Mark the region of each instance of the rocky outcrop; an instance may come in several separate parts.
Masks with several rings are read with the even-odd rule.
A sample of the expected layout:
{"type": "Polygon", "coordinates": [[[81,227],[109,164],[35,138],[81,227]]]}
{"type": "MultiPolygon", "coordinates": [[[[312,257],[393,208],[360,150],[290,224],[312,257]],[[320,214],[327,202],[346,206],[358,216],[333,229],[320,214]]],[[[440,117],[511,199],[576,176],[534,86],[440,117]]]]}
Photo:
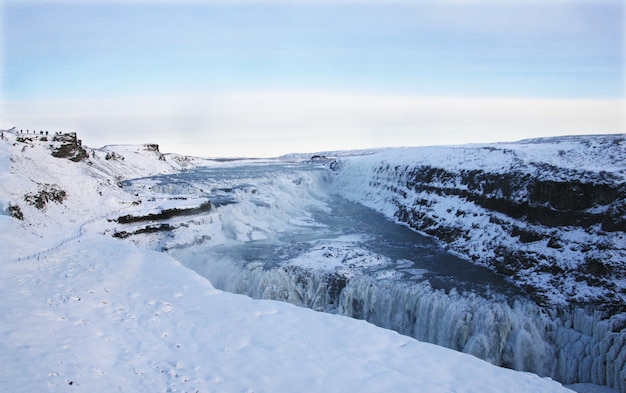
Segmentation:
{"type": "Polygon", "coordinates": [[[23,220],[24,216],[19,205],[11,204],[9,204],[7,210],[8,211],[10,216],[14,218],[19,220],[23,220]]]}
{"type": "Polygon", "coordinates": [[[54,184],[40,184],[38,192],[26,194],[24,197],[24,201],[38,209],[43,210],[48,202],[52,201],[61,204],[67,197],[67,193],[62,189],[58,186],[54,184]]]}
{"type": "Polygon", "coordinates": [[[144,144],[144,150],[148,151],[153,152],[157,155],[158,159],[162,161],[166,161],[165,156],[160,152],[158,144],[148,143],[150,144],[144,144]]]}
{"type": "MultiPolygon", "coordinates": [[[[463,198],[487,210],[502,213],[509,217],[552,228],[564,226],[591,226],[599,223],[604,231],[626,231],[626,186],[617,183],[608,176],[602,176],[594,179],[584,172],[569,174],[568,180],[544,180],[523,172],[501,173],[491,173],[480,170],[462,170],[454,173],[442,168],[421,165],[416,167],[399,169],[394,167],[394,175],[406,178],[406,187],[412,191],[434,193],[443,196],[455,196],[463,198]],[[577,179],[582,177],[588,179],[584,182],[577,179]]],[[[379,168],[378,171],[388,172],[388,168],[379,168]]]]}
{"type": "Polygon", "coordinates": [[[79,162],[88,158],[88,153],[82,146],[82,141],[77,138],[77,135],[74,131],[69,133],[59,133],[53,136],[52,142],[57,142],[51,146],[52,148],[52,156],[59,158],[65,158],[75,162],[79,162]]]}
{"type": "Polygon", "coordinates": [[[165,220],[179,216],[186,216],[195,215],[210,211],[212,207],[211,201],[206,201],[198,206],[190,208],[180,208],[164,209],[157,213],[150,213],[138,216],[132,215],[124,215],[114,220],[121,224],[127,224],[145,221],[165,220]]]}
{"type": "Polygon", "coordinates": [[[124,239],[134,235],[145,234],[167,231],[171,231],[176,228],[172,225],[165,223],[160,224],[150,225],[131,231],[118,231],[114,232],[112,236],[116,238],[124,239]]]}

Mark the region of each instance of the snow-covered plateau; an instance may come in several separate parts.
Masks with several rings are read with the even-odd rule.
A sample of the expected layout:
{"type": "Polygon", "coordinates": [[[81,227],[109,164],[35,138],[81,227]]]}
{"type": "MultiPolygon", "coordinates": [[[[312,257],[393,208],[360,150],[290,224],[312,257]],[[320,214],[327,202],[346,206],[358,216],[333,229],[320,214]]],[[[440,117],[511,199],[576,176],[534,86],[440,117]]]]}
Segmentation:
{"type": "Polygon", "coordinates": [[[0,146],[0,220],[5,251],[0,258],[0,289],[2,293],[0,391],[152,391],[156,392],[335,391],[532,392],[569,391],[555,379],[580,392],[626,391],[625,237],[625,139],[623,135],[570,137],[503,144],[377,150],[320,154],[313,158],[295,155],[273,160],[214,160],[160,153],[157,145],[84,147],[74,134],[28,134],[15,129],[2,131],[0,146]]]}

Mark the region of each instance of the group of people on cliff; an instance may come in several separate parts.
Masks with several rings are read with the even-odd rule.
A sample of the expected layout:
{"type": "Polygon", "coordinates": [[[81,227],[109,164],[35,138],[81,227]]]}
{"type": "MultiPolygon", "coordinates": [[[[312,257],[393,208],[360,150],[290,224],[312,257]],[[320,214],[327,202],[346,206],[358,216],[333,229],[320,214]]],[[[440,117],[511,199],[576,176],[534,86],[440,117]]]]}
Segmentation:
{"type": "MultiPolygon", "coordinates": [[[[49,131],[44,131],[40,130],[39,133],[39,135],[49,135],[49,131]]],[[[33,135],[37,135],[37,131],[33,129],[32,133],[33,135]]],[[[55,135],[59,135],[63,133],[61,132],[57,132],[59,131],[55,132],[55,135]]],[[[26,132],[26,134],[30,134],[31,133],[29,129],[27,129],[26,132]]],[[[23,134],[24,132],[21,128],[19,132],[21,134],[23,134]]]]}

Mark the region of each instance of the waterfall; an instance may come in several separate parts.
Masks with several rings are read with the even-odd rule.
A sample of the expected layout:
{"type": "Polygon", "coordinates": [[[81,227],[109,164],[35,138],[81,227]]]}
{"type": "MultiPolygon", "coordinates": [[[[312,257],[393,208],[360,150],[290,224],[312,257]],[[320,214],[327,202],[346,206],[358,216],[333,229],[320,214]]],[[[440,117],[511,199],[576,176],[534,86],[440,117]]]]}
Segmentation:
{"type": "Polygon", "coordinates": [[[578,308],[560,313],[558,320],[559,325],[553,336],[553,340],[557,349],[557,362],[558,366],[554,378],[566,383],[581,381],[610,386],[618,389],[622,392],[626,392],[626,317],[623,313],[606,317],[601,313],[578,308]]]}
{"type": "Polygon", "coordinates": [[[362,276],[350,281],[340,296],[338,313],[366,320],[379,326],[392,329],[420,340],[468,353],[497,365],[525,371],[530,371],[544,376],[553,374],[551,362],[554,357],[554,349],[548,338],[552,325],[534,304],[522,298],[515,300],[511,306],[505,299],[488,299],[472,294],[460,294],[453,290],[447,293],[441,290],[433,290],[428,283],[402,283],[391,281],[377,281],[369,277],[362,276]]]}
{"type": "MultiPolygon", "coordinates": [[[[474,355],[491,363],[523,371],[530,371],[542,376],[553,376],[555,371],[554,359],[556,350],[550,339],[555,326],[534,303],[522,298],[510,302],[502,298],[489,299],[470,293],[460,293],[433,289],[427,282],[405,282],[392,279],[376,279],[363,275],[357,276],[348,280],[334,273],[291,266],[266,269],[262,263],[253,262],[240,266],[227,258],[213,258],[207,263],[199,263],[197,259],[190,266],[211,281],[216,288],[257,298],[285,301],[300,306],[366,320],[381,327],[388,328],[423,341],[440,345],[474,355]]],[[[181,254],[186,251],[176,251],[175,256],[182,260],[191,260],[181,254]]]]}

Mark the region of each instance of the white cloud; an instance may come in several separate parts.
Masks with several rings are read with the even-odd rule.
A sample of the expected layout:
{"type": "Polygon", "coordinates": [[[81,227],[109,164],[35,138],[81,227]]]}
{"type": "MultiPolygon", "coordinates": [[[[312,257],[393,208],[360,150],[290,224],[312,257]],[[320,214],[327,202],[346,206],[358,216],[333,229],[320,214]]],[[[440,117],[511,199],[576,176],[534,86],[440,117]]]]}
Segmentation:
{"type": "Polygon", "coordinates": [[[94,147],[116,143],[160,143],[164,151],[210,156],[274,156],[286,153],[388,146],[407,146],[515,140],[540,136],[624,132],[624,102],[619,100],[593,100],[396,96],[359,95],[328,93],[272,92],[252,92],[199,96],[184,95],[154,98],[125,98],[114,100],[95,100],[4,103],[4,117],[19,128],[77,131],[87,144],[94,147]]]}

